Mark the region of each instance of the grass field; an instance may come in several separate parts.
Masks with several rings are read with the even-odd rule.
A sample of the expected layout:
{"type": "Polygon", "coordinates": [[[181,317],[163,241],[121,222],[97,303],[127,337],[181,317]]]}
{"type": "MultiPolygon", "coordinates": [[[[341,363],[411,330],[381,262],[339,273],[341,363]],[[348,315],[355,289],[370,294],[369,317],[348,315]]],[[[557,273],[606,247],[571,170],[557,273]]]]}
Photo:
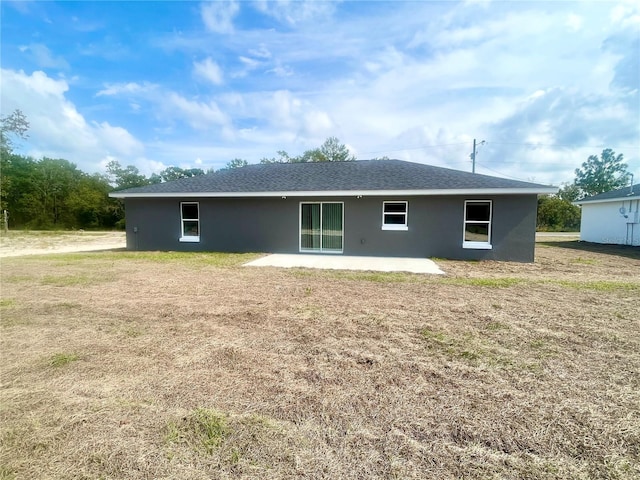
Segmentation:
{"type": "Polygon", "coordinates": [[[126,479],[280,478],[517,479],[631,479],[640,477],[640,249],[585,246],[574,242],[538,243],[535,264],[437,261],[447,276],[240,267],[251,255],[102,252],[8,258],[2,260],[1,324],[0,479],[126,479]]]}

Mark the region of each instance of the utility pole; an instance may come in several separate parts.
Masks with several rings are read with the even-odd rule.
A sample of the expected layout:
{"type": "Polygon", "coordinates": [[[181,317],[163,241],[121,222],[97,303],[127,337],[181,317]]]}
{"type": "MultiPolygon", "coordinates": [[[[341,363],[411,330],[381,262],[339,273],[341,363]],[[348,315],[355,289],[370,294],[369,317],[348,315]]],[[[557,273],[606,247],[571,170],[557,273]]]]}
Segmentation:
{"type": "Polygon", "coordinates": [[[476,155],[476,140],[474,137],[473,144],[473,153],[471,154],[472,162],[472,173],[475,173],[476,155]]]}
{"type": "MultiPolygon", "coordinates": [[[[477,150],[476,147],[476,140],[474,137],[473,144],[473,151],[470,155],[471,160],[472,158],[472,173],[475,173],[476,161],[477,150]]],[[[485,142],[483,139],[479,144],[479,145],[483,145],[485,142]]]]}

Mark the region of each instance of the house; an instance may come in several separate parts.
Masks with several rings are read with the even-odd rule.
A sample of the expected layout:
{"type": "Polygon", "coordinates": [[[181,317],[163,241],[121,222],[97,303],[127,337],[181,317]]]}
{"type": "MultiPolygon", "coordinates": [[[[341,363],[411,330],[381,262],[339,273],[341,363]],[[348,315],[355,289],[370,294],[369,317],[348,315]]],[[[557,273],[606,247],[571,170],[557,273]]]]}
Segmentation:
{"type": "Polygon", "coordinates": [[[582,206],[580,237],[582,241],[598,243],[640,246],[640,183],[619,189],[584,198],[573,203],[582,206]]]}
{"type": "Polygon", "coordinates": [[[536,223],[537,195],[558,191],[551,187],[396,160],[365,160],[345,162],[258,164],[170,182],[129,189],[112,193],[112,197],[124,199],[126,216],[127,248],[133,250],[159,250],[338,254],[371,256],[434,257],[457,259],[488,259],[527,262],[533,261],[536,223]]]}

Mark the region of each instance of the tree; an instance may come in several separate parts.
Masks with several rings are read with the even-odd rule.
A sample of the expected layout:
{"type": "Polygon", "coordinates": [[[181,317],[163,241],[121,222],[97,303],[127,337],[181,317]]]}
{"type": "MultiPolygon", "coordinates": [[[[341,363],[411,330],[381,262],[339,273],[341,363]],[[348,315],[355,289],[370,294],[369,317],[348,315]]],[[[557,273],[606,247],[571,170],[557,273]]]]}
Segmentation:
{"type": "Polygon", "coordinates": [[[315,160],[318,161],[328,161],[332,162],[343,161],[355,161],[356,157],[350,153],[346,145],[340,143],[339,139],[335,137],[329,137],[319,149],[322,160],[315,160]]]}
{"type": "Polygon", "coordinates": [[[278,151],[278,158],[264,158],[260,160],[260,164],[281,163],[296,163],[319,162],[354,161],[357,158],[349,153],[347,146],[341,143],[337,137],[330,137],[318,148],[307,150],[302,154],[294,157],[289,156],[286,151],[278,151]]]}
{"type": "Polygon", "coordinates": [[[35,161],[31,158],[3,151],[0,158],[1,190],[1,202],[0,209],[10,211],[10,222],[15,225],[16,215],[15,206],[19,201],[20,197],[30,191],[31,187],[31,176],[35,167],[35,161]]]}
{"type": "Polygon", "coordinates": [[[351,155],[346,145],[342,144],[337,137],[328,137],[325,141],[319,148],[305,151],[301,156],[296,158],[294,161],[305,162],[331,162],[352,161],[357,160],[355,156],[351,155]]]}
{"type": "Polygon", "coordinates": [[[243,159],[238,158],[234,158],[226,164],[226,166],[221,170],[227,170],[231,169],[244,167],[248,165],[248,161],[243,159]]]}
{"type": "Polygon", "coordinates": [[[83,174],[79,179],[76,186],[70,193],[66,201],[71,221],[71,228],[113,228],[120,219],[123,212],[119,211],[120,206],[117,202],[118,199],[109,198],[108,194],[111,189],[108,179],[104,175],[98,174],[91,175],[83,174]]]}
{"type": "Polygon", "coordinates": [[[183,178],[188,178],[206,174],[203,170],[198,168],[184,169],[179,167],[171,166],[165,169],[158,174],[153,173],[149,179],[149,183],[154,184],[171,181],[183,178]]]}
{"type": "Polygon", "coordinates": [[[114,184],[115,190],[119,190],[147,185],[151,182],[144,175],[139,173],[137,167],[130,165],[124,168],[120,164],[117,160],[113,160],[108,163],[106,168],[110,179],[110,183],[114,184]]]}
{"type": "Polygon", "coordinates": [[[24,114],[18,109],[16,109],[9,115],[0,118],[0,147],[2,155],[9,154],[13,151],[13,142],[10,135],[12,135],[24,139],[28,138],[27,132],[29,128],[29,124],[24,114]]]}
{"type": "Polygon", "coordinates": [[[589,196],[617,189],[623,187],[626,183],[627,169],[627,165],[623,163],[623,154],[616,155],[612,149],[604,149],[599,158],[595,155],[589,156],[586,162],[583,163],[581,168],[575,170],[576,177],[575,183],[585,195],[589,196]]]}
{"type": "Polygon", "coordinates": [[[53,159],[45,157],[36,163],[31,176],[31,187],[28,194],[23,197],[23,205],[27,206],[27,212],[29,216],[31,226],[39,228],[58,228],[74,225],[73,216],[67,204],[70,193],[76,189],[80,180],[84,174],[76,168],[75,164],[62,159],[53,159]]]}
{"type": "Polygon", "coordinates": [[[0,117],[0,210],[4,211],[8,207],[7,200],[7,192],[11,186],[11,182],[10,177],[7,173],[10,166],[13,150],[13,142],[10,136],[15,136],[22,139],[28,138],[27,132],[29,128],[29,124],[24,114],[18,108],[9,115],[0,117]]]}
{"type": "Polygon", "coordinates": [[[104,175],[89,175],[77,169],[76,165],[66,160],[45,158],[38,160],[12,153],[1,174],[9,180],[7,190],[2,192],[10,213],[9,220],[11,227],[38,228],[112,228],[123,214],[118,210],[117,199],[109,199],[108,192],[113,189],[104,175]]]}
{"type": "Polygon", "coordinates": [[[580,208],[574,205],[569,201],[560,197],[560,195],[546,195],[540,197],[538,201],[537,224],[537,229],[541,231],[576,231],[580,229],[580,222],[581,212],[580,208]]]}
{"type": "Polygon", "coordinates": [[[303,153],[303,154],[293,158],[291,163],[321,162],[328,161],[319,148],[308,150],[303,153]]]}
{"type": "Polygon", "coordinates": [[[581,192],[579,187],[574,183],[563,183],[561,188],[559,190],[557,195],[559,198],[568,202],[573,202],[581,198],[581,192]]]}
{"type": "Polygon", "coordinates": [[[260,160],[260,164],[284,163],[292,163],[292,159],[291,158],[286,151],[282,150],[278,151],[277,150],[278,157],[267,158],[265,157],[260,160]]]}

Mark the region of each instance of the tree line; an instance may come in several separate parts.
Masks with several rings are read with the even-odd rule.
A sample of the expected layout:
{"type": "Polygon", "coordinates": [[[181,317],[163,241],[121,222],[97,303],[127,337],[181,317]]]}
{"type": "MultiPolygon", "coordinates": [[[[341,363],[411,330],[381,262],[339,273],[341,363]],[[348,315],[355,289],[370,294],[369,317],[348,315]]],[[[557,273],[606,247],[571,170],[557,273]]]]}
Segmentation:
{"type": "Polygon", "coordinates": [[[573,182],[563,184],[559,190],[558,194],[541,196],[538,201],[537,228],[541,231],[578,231],[580,227],[581,209],[572,203],[582,198],[621,188],[628,185],[630,176],[627,166],[624,162],[623,154],[616,154],[613,150],[607,148],[602,151],[600,156],[590,155],[580,168],[575,169],[575,177],[573,182]]]}
{"type": "MultiPolygon", "coordinates": [[[[41,229],[105,229],[124,228],[124,208],[121,200],[111,198],[107,195],[113,191],[213,173],[213,169],[205,170],[198,168],[185,169],[172,166],[146,177],[132,164],[124,167],[115,160],[107,164],[106,174],[88,174],[78,169],[76,165],[64,159],[43,158],[35,159],[14,153],[15,139],[26,139],[29,126],[27,119],[18,109],[11,114],[0,118],[0,211],[8,211],[8,224],[10,228],[41,229]]],[[[563,231],[578,230],[580,225],[580,209],[571,203],[580,198],[622,187],[627,183],[628,173],[622,154],[617,155],[610,149],[604,149],[600,156],[592,155],[575,172],[576,176],[573,182],[564,184],[557,194],[541,196],[538,201],[538,230],[563,231]]],[[[291,156],[285,151],[278,151],[277,156],[260,160],[261,164],[342,161],[353,161],[357,159],[337,137],[329,137],[320,147],[306,151],[297,156],[291,156]]],[[[221,170],[244,167],[249,164],[247,160],[236,158],[229,161],[221,170]]]]}

